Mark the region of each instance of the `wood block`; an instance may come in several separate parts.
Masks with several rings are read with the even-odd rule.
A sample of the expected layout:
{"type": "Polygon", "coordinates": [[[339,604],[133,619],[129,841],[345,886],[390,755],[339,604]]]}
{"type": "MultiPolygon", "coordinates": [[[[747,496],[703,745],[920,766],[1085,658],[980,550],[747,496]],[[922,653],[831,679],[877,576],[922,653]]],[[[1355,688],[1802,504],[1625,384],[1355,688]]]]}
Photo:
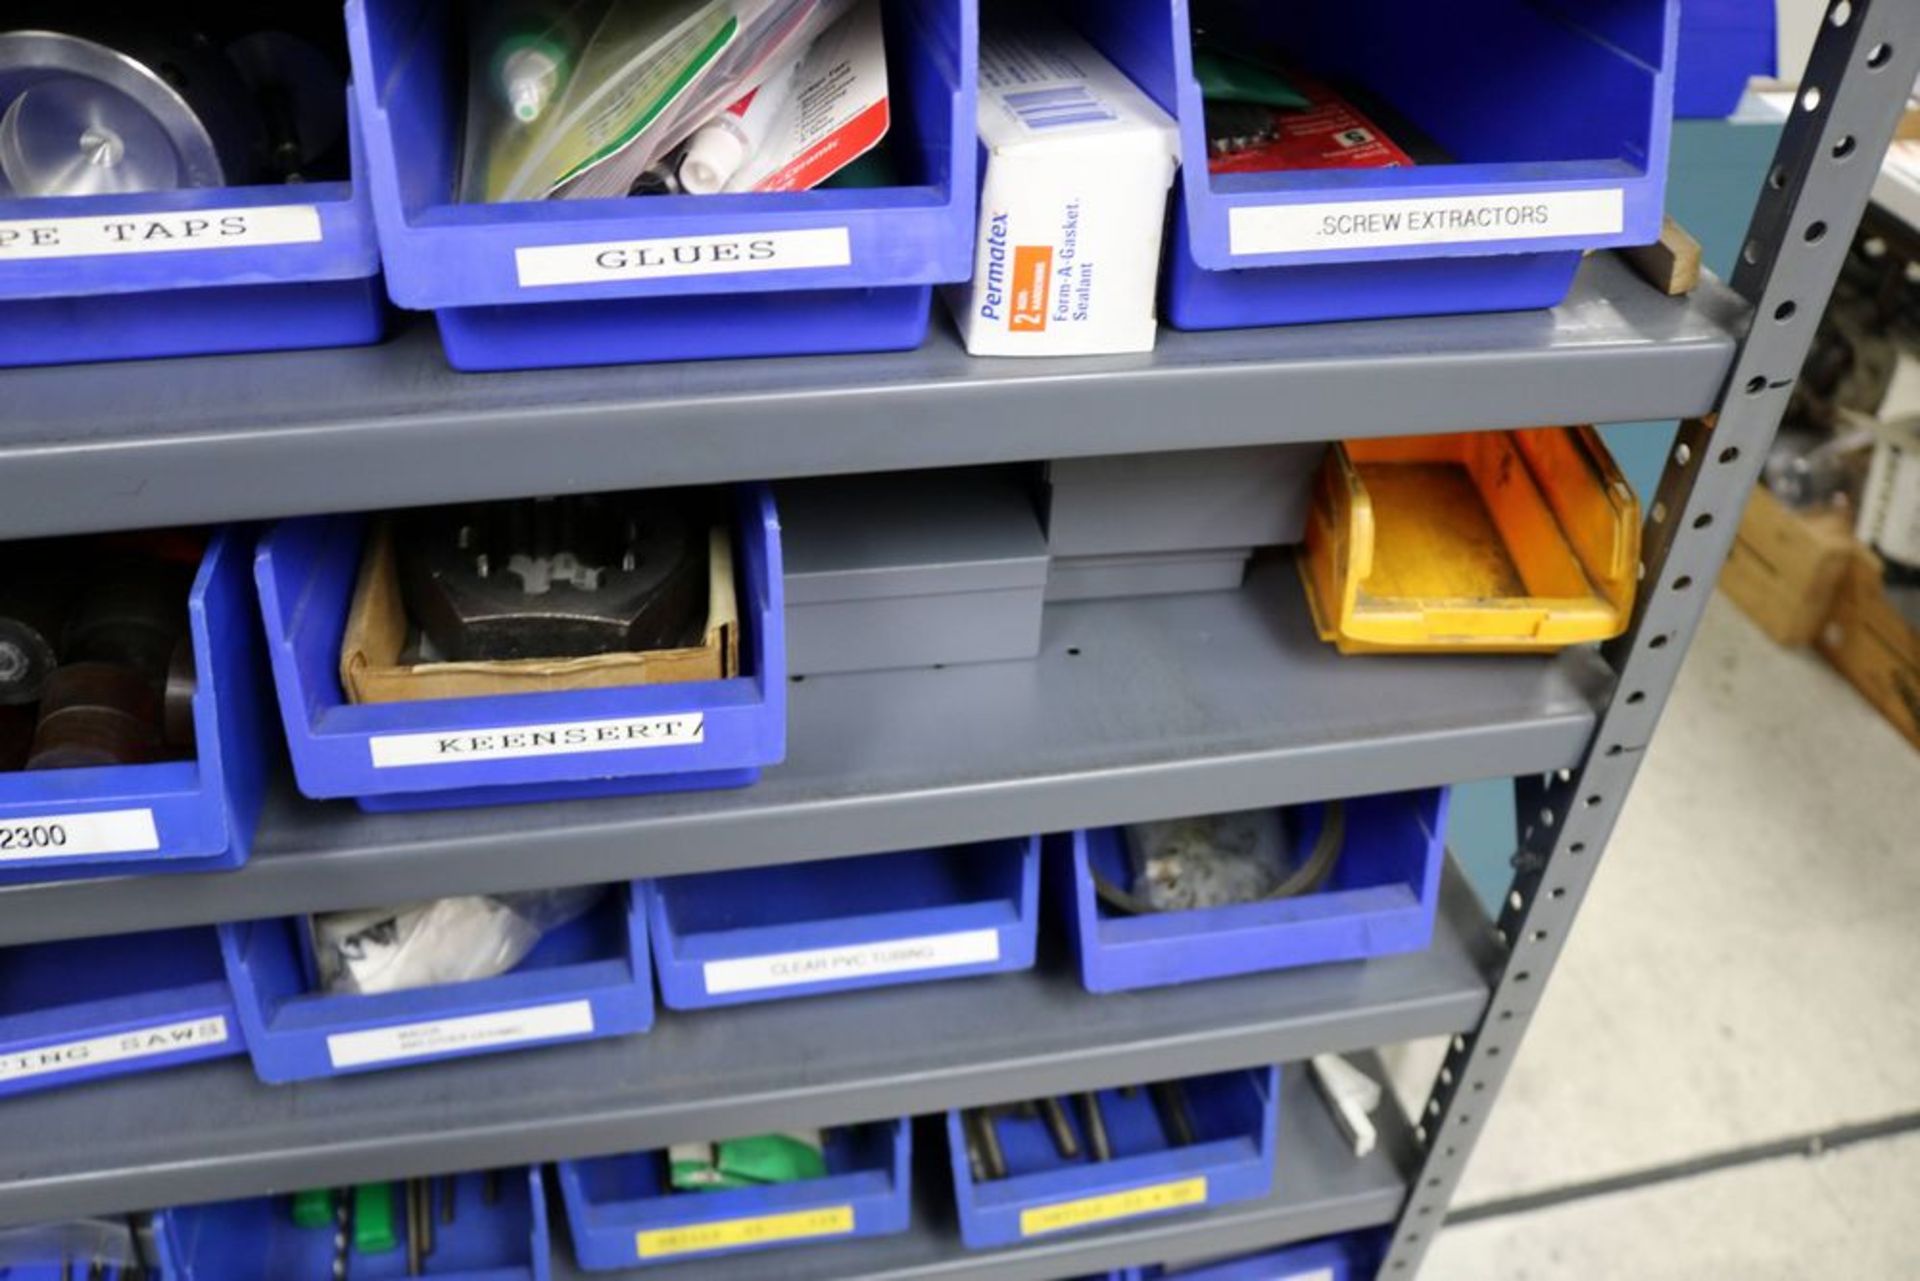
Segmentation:
{"type": "Polygon", "coordinates": [[[1629,263],[1652,285],[1670,296],[1689,294],[1698,283],[1702,268],[1702,246],[1668,214],[1664,219],[1661,239],[1653,245],[1629,248],[1622,250],[1629,263]]]}
{"type": "Polygon", "coordinates": [[[1719,582],[1720,588],[1779,645],[1795,647],[1811,644],[1828,616],[1855,543],[1845,516],[1834,512],[1804,514],[1791,509],[1763,487],[1754,490],[1719,582]]]}
{"type": "Polygon", "coordinates": [[[1881,564],[1871,551],[1857,546],[1848,559],[1831,615],[1819,634],[1818,650],[1914,746],[1920,749],[1920,629],[1916,629],[1887,599],[1883,590],[1881,564]]]}

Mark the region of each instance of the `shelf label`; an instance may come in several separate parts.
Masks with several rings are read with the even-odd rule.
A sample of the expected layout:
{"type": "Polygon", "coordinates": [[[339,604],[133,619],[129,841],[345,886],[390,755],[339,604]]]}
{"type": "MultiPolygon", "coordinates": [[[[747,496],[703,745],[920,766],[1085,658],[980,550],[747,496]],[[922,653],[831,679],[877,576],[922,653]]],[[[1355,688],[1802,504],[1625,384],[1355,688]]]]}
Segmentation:
{"type": "Polygon", "coordinates": [[[373,767],[385,768],[488,761],[698,744],[704,742],[704,714],[693,712],[667,715],[395,735],[374,736],[368,740],[373,767]]]}
{"type": "Polygon", "coordinates": [[[529,288],[782,270],[843,267],[852,263],[850,235],[847,227],[709,235],[517,248],[515,254],[519,286],[529,288]]]}
{"type": "Polygon", "coordinates": [[[763,1216],[729,1219],[637,1233],[637,1252],[640,1259],[653,1259],[702,1252],[845,1235],[854,1231],[855,1217],[851,1204],[763,1216]]]}
{"type": "Polygon", "coordinates": [[[152,809],[128,809],[0,820],[0,862],[59,858],[112,853],[157,852],[161,846],[152,809]]]}
{"type": "Polygon", "coordinates": [[[999,933],[992,928],[709,962],[703,967],[707,994],[722,995],[828,981],[906,973],[994,962],[1000,959],[999,933]]]}
{"type": "Polygon", "coordinates": [[[169,1054],[228,1042],[230,1034],[226,1017],[214,1016],[142,1028],[105,1036],[8,1052],[0,1055],[0,1083],[169,1054]]]}
{"type": "Polygon", "coordinates": [[[1023,1210],[1020,1217],[1021,1235],[1027,1237],[1203,1204],[1208,1194],[1207,1179],[1203,1176],[1159,1184],[1023,1210]]]}
{"type": "Polygon", "coordinates": [[[329,1057],[335,1070],[377,1063],[587,1034],[595,1030],[591,1004],[583,1000],[355,1032],[331,1034],[327,1039],[329,1057]]]}
{"type": "Polygon", "coordinates": [[[0,221],[0,264],[9,261],[156,253],[191,250],[258,247],[321,242],[323,234],[319,209],[311,205],[287,205],[0,221]]]}
{"type": "Polygon", "coordinates": [[[1624,190],[1602,190],[1233,207],[1229,211],[1229,249],[1235,256],[1610,235],[1624,230],[1624,190]]]}

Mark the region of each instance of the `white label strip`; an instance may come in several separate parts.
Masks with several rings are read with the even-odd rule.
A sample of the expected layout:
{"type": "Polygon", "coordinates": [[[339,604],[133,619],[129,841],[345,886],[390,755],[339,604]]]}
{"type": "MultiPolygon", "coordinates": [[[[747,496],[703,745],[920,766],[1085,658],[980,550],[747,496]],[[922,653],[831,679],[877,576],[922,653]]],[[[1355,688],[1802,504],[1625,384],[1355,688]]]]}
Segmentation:
{"type": "Polygon", "coordinates": [[[203,249],[242,248],[320,242],[323,238],[320,214],[316,206],[293,205],[24,220],[0,221],[0,261],[156,253],[203,249]]]}
{"type": "Polygon", "coordinates": [[[515,252],[519,286],[526,288],[797,269],[841,267],[852,264],[850,237],[847,227],[712,235],[519,248],[515,252]]]}
{"type": "Polygon", "coordinates": [[[132,809],[36,817],[0,819],[0,863],[112,853],[156,852],[161,847],[152,809],[132,809]]]}
{"type": "Polygon", "coordinates": [[[708,995],[724,995],[819,982],[938,969],[993,962],[1000,958],[999,932],[988,929],[885,941],[869,944],[800,951],[705,963],[705,984],[708,995]]]}
{"type": "Polygon", "coordinates": [[[704,742],[704,715],[698,712],[668,715],[413,734],[376,736],[369,739],[372,764],[376,769],[476,761],[488,761],[695,744],[704,742]]]}
{"type": "Polygon", "coordinates": [[[1437,198],[1418,198],[1238,207],[1229,209],[1229,249],[1236,256],[1619,234],[1624,228],[1624,192],[1620,189],[1437,198]]]}
{"type": "Polygon", "coordinates": [[[100,1037],[0,1054],[0,1083],[114,1063],[163,1055],[196,1048],[227,1043],[230,1035],[226,1017],[216,1016],[144,1028],[100,1037]]]}
{"type": "Polygon", "coordinates": [[[327,1045],[332,1066],[337,1070],[377,1063],[587,1034],[595,1030],[592,1009],[588,1001],[576,1001],[328,1036],[327,1045]]]}

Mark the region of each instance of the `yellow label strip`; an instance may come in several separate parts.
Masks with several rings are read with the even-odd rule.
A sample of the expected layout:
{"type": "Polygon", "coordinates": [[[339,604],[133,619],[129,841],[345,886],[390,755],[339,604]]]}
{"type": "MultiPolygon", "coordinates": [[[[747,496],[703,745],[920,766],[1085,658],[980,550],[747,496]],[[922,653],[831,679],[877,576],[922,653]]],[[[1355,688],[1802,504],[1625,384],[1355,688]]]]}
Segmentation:
{"type": "Polygon", "coordinates": [[[1202,1204],[1207,1201],[1208,1187],[1206,1177],[1196,1177],[1023,1210],[1020,1219],[1021,1236],[1033,1236],[1202,1204]]]}
{"type": "Polygon", "coordinates": [[[763,1216],[729,1219],[640,1232],[637,1237],[637,1255],[643,1260],[685,1254],[847,1234],[854,1230],[855,1214],[850,1204],[763,1216]]]}

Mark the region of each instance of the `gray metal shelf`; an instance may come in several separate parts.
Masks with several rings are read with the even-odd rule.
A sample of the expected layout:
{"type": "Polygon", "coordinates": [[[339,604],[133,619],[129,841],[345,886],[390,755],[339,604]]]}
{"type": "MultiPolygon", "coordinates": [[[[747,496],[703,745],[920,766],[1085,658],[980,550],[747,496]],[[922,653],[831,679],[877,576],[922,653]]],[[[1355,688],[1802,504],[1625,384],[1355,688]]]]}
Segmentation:
{"type": "Polygon", "coordinates": [[[1358,436],[1567,422],[1666,419],[1708,411],[1721,391],[1747,311],[1718,281],[1679,301],[1660,296],[1609,254],[1588,260],[1568,301],[1550,311],[1199,334],[1165,331],[1154,354],[1096,359],[982,360],[967,357],[944,321],[918,352],[475,375],[448,370],[430,323],[415,319],[394,341],[373,348],[0,372],[0,538],[410,505],[482,498],[1358,436]]]}
{"type": "Polygon", "coordinates": [[[1369,793],[1550,770],[1579,760],[1610,679],[1596,653],[1575,650],[1554,657],[1342,656],[1316,638],[1293,566],[1283,558],[1256,566],[1241,592],[1061,605],[1049,609],[1041,658],[1031,661],[811,679],[791,685],[789,760],[747,789],[402,815],[365,815],[351,804],[307,802],[284,781],[269,802],[250,863],[233,873],[70,882],[0,889],[0,945],[369,905],[460,892],[489,892],[839,856],[1369,793]]]}
{"type": "Polygon", "coordinates": [[[1303,1071],[1291,1066],[1282,1072],[1275,1192],[1267,1197],[1191,1215],[1172,1215],[985,1252],[967,1251],[957,1239],[943,1142],[922,1142],[926,1126],[917,1135],[914,1223],[902,1235],[709,1259],[609,1274],[580,1272],[572,1263],[563,1215],[554,1215],[553,1281],[584,1281],[596,1277],[628,1281],[1046,1281],[1155,1262],[1180,1263],[1271,1248],[1294,1242],[1391,1223],[1404,1197],[1412,1147],[1408,1123],[1390,1099],[1375,1118],[1382,1142],[1368,1158],[1356,1159],[1344,1143],[1303,1071]]]}
{"type": "Polygon", "coordinates": [[[1432,948],[1420,953],[1125,995],[1090,996],[1058,955],[1029,972],[684,1014],[664,1012],[648,1034],[280,1087],[259,1084],[244,1060],[227,1060],[9,1101],[0,1153],[0,1225],[162,1205],[645,1148],[719,1135],[846,1123],[1284,1061],[1465,1030],[1480,1020],[1498,944],[1465,882],[1450,870],[1432,948]]]}

